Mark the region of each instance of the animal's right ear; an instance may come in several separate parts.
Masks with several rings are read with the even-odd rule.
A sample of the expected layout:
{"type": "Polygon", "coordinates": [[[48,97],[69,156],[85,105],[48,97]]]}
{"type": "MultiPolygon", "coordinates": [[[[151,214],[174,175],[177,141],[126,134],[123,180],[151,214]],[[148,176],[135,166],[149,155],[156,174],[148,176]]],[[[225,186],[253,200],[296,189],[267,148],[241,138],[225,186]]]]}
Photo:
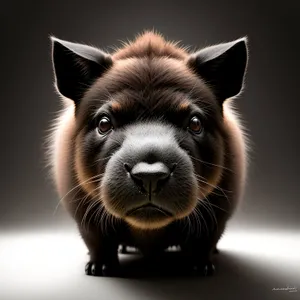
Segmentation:
{"type": "Polygon", "coordinates": [[[112,60],[110,55],[98,49],[91,46],[65,41],[51,36],[52,46],[52,60],[55,78],[56,87],[59,93],[68,98],[74,101],[76,106],[78,104],[86,91],[94,82],[98,78],[108,69],[112,66],[112,60]]]}

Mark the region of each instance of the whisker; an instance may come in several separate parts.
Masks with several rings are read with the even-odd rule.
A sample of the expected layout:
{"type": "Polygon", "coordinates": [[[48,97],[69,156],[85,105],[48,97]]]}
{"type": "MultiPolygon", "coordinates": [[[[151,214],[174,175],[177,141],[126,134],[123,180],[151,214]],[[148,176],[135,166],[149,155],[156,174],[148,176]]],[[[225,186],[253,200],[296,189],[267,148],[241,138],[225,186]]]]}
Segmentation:
{"type": "MultiPolygon", "coordinates": [[[[89,196],[91,196],[94,191],[98,189],[98,188],[97,186],[94,190],[88,193],[83,197],[79,199],[78,198],[73,200],[72,202],[75,202],[79,200],[79,204],[78,202],[74,215],[74,218],[76,218],[76,215],[80,206],[86,201],[89,196]]],[[[90,183],[94,183],[98,181],[98,179],[90,181],[90,183]]],[[[99,183],[100,181],[102,179],[99,179],[99,183]]],[[[78,194],[78,190],[77,193],[75,194],[78,194]]]]}
{"type": "Polygon", "coordinates": [[[222,188],[221,187],[217,185],[218,186],[213,185],[206,181],[206,178],[198,174],[194,174],[197,178],[202,179],[205,181],[201,181],[204,183],[211,186],[212,187],[216,188],[220,190],[225,191],[228,193],[232,193],[233,191],[222,188]]]}
{"type": "Polygon", "coordinates": [[[231,169],[228,168],[221,165],[210,163],[206,161],[204,161],[191,155],[189,155],[191,158],[204,164],[210,165],[213,166],[224,169],[225,170],[227,170],[233,173],[234,174],[236,173],[231,169]]]}
{"type": "Polygon", "coordinates": [[[201,222],[199,214],[200,214],[202,213],[198,210],[197,206],[194,211],[193,209],[193,214],[195,218],[196,222],[196,236],[200,236],[201,234],[202,229],[201,226],[201,222]]]}
{"type": "MultiPolygon", "coordinates": [[[[91,221],[92,221],[95,214],[97,215],[97,214],[99,210],[100,209],[94,209],[94,211],[91,215],[88,221],[87,227],[89,227],[91,221]]],[[[93,205],[96,206],[97,205],[100,206],[100,198],[99,201],[95,201],[96,205],[93,205]]],[[[96,221],[96,218],[95,219],[96,221]]]]}
{"type": "Polygon", "coordinates": [[[191,226],[192,228],[191,222],[190,215],[187,216],[188,224],[188,232],[186,237],[186,241],[187,240],[191,233],[191,226]]]}
{"type": "Polygon", "coordinates": [[[113,231],[116,232],[115,223],[116,221],[117,223],[117,219],[112,215],[111,216],[111,223],[113,231]]]}
{"type": "Polygon", "coordinates": [[[108,227],[109,214],[105,211],[106,218],[105,219],[105,232],[108,233],[108,231],[109,225],[108,227]]]}
{"type": "Polygon", "coordinates": [[[202,219],[206,229],[207,234],[209,234],[209,230],[207,224],[207,223],[200,210],[200,208],[199,210],[196,206],[196,211],[198,216],[202,219]]]}
{"type": "Polygon", "coordinates": [[[201,191],[200,192],[205,199],[207,201],[199,201],[200,205],[201,205],[205,208],[209,215],[212,219],[214,221],[215,221],[217,228],[218,226],[218,224],[216,216],[214,211],[212,207],[206,206],[210,203],[209,201],[201,191]]]}
{"type": "Polygon", "coordinates": [[[110,158],[114,155],[110,155],[108,156],[107,156],[103,158],[96,159],[94,163],[91,165],[94,165],[99,162],[110,158]]]}
{"type": "Polygon", "coordinates": [[[102,205],[98,210],[96,214],[97,222],[96,221],[96,226],[98,227],[100,226],[102,232],[104,233],[103,224],[102,219],[103,221],[103,216],[105,213],[106,212],[104,207],[103,204],[102,205]]]}
{"type": "MultiPolygon", "coordinates": [[[[217,205],[210,202],[209,203],[210,205],[217,208],[218,209],[223,211],[227,213],[229,213],[229,211],[224,209],[217,205]]],[[[199,201],[203,200],[199,198],[198,198],[199,201]]]]}
{"type": "MultiPolygon", "coordinates": [[[[88,215],[88,214],[93,207],[99,203],[99,202],[95,200],[93,201],[89,201],[89,203],[87,209],[85,211],[84,216],[83,216],[81,221],[81,225],[85,225],[85,220],[88,215]]],[[[88,197],[88,195],[86,195],[81,202],[86,202],[86,201],[88,197]]]]}
{"type": "MultiPolygon", "coordinates": [[[[195,175],[199,181],[212,187],[216,189],[221,191],[224,196],[227,200],[229,204],[230,205],[231,205],[228,197],[224,191],[224,190],[228,192],[226,193],[230,193],[233,191],[229,191],[222,188],[218,186],[215,186],[211,184],[204,180],[200,179],[200,177],[203,178],[205,178],[200,176],[196,174],[195,175]]],[[[216,195],[221,196],[222,196],[222,195],[215,193],[216,195]]],[[[209,193],[211,194],[214,192],[209,193]]]]}
{"type": "MultiPolygon", "coordinates": [[[[98,174],[96,175],[91,177],[82,182],[81,182],[71,189],[59,200],[57,205],[56,206],[54,210],[53,215],[55,215],[55,213],[56,213],[59,206],[65,198],[67,196],[73,191],[83,186],[81,185],[84,184],[94,182],[90,180],[94,179],[92,178],[100,177],[99,180],[101,180],[101,178],[102,174],[98,174]]],[[[81,190],[78,190],[74,196],[75,197],[78,193],[81,190]]],[[[77,199],[73,200],[76,201],[76,200],[77,199]]]]}
{"type": "Polygon", "coordinates": [[[90,225],[85,223],[87,223],[86,220],[87,217],[90,211],[97,205],[97,201],[91,201],[87,208],[83,217],[81,221],[81,225],[82,227],[82,224],[87,231],[88,226],[85,225],[90,225]]]}

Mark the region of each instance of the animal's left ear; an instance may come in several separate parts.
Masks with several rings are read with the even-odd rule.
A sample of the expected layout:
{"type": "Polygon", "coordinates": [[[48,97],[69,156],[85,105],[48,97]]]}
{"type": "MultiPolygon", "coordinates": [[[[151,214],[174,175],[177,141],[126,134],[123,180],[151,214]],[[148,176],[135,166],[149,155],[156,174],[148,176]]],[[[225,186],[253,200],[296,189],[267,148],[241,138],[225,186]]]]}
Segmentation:
{"type": "Polygon", "coordinates": [[[78,105],[87,89],[90,88],[97,78],[101,77],[105,71],[109,69],[112,65],[112,60],[110,55],[94,47],[82,44],[70,42],[53,37],[51,37],[52,45],[52,56],[53,68],[55,76],[56,87],[59,93],[68,98],[74,101],[75,105],[78,105]]]}
{"type": "Polygon", "coordinates": [[[245,37],[228,43],[224,43],[202,49],[190,55],[187,62],[189,67],[196,71],[196,72],[213,90],[213,91],[220,103],[223,103],[226,99],[237,95],[243,87],[244,77],[247,65],[248,57],[247,38],[245,37]]]}

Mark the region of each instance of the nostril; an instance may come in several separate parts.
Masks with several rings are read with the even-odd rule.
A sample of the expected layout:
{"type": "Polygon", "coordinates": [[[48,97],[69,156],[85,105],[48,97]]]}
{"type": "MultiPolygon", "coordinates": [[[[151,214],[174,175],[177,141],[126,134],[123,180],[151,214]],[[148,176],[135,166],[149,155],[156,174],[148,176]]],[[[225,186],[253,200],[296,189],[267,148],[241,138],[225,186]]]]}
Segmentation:
{"type": "Polygon", "coordinates": [[[126,171],[130,173],[132,168],[128,165],[130,164],[125,163],[123,164],[126,170],[126,171]]]}
{"type": "Polygon", "coordinates": [[[158,192],[166,182],[168,182],[170,176],[165,177],[167,178],[162,178],[157,180],[156,184],[156,188],[154,192],[158,192]]]}
{"type": "Polygon", "coordinates": [[[170,171],[171,175],[172,174],[177,166],[177,163],[173,163],[172,167],[170,171]]]}
{"type": "Polygon", "coordinates": [[[132,180],[136,183],[135,184],[141,188],[143,192],[147,192],[147,190],[145,188],[144,184],[145,184],[143,180],[136,177],[131,176],[132,180]]]}

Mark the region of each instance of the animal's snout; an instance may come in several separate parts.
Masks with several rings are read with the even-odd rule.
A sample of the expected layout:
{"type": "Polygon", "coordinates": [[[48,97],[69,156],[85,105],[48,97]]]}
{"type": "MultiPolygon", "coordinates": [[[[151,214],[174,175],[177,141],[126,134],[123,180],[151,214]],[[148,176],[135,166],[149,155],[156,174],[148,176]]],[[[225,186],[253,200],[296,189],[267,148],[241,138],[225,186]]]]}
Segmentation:
{"type": "Polygon", "coordinates": [[[149,194],[153,193],[157,193],[164,183],[166,183],[170,177],[172,172],[173,172],[177,165],[176,163],[173,164],[171,168],[170,168],[162,162],[156,162],[150,164],[146,162],[139,162],[132,167],[128,164],[124,162],[124,166],[127,172],[128,172],[135,183],[142,188],[149,194]]]}

